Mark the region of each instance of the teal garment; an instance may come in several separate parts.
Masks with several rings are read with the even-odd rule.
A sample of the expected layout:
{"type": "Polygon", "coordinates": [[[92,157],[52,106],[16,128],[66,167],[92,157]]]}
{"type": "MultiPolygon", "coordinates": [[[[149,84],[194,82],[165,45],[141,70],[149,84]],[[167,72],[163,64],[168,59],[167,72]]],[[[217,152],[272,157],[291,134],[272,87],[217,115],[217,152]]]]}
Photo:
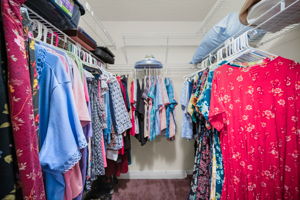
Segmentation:
{"type": "MultiPolygon", "coordinates": [[[[166,138],[169,138],[170,136],[170,121],[173,120],[176,127],[176,124],[174,112],[175,108],[177,105],[178,104],[176,100],[175,101],[174,90],[173,83],[171,79],[169,78],[165,78],[165,84],[169,100],[170,103],[166,106],[166,124],[167,126],[165,134],[166,138]]],[[[176,133],[176,130],[175,131],[176,133]]]]}
{"type": "Polygon", "coordinates": [[[156,87],[155,104],[155,121],[156,119],[155,128],[155,136],[157,136],[161,134],[161,128],[160,130],[161,125],[160,112],[159,112],[162,106],[164,106],[162,98],[162,85],[160,84],[160,80],[157,79],[156,83],[156,87]]]}
{"type": "Polygon", "coordinates": [[[223,184],[224,180],[224,173],[222,155],[220,141],[220,133],[216,130],[213,131],[214,136],[213,136],[215,152],[216,156],[216,192],[216,199],[219,200],[221,199],[222,189],[223,184]]]}
{"type": "Polygon", "coordinates": [[[150,111],[150,141],[153,141],[156,137],[156,118],[155,120],[156,114],[156,109],[157,105],[156,104],[157,102],[155,96],[156,98],[156,81],[153,79],[151,79],[152,85],[151,83],[149,91],[148,96],[150,100],[149,102],[152,104],[152,107],[150,111]]]}
{"type": "Polygon", "coordinates": [[[197,102],[196,106],[200,109],[199,110],[203,115],[208,122],[209,110],[211,95],[212,82],[214,71],[210,71],[208,74],[208,78],[207,78],[205,87],[197,102]]]}
{"type": "Polygon", "coordinates": [[[223,61],[217,65],[208,72],[208,78],[207,76],[205,87],[200,96],[198,100],[196,105],[199,109],[199,110],[203,115],[207,121],[208,121],[210,105],[211,95],[212,83],[214,74],[214,70],[220,66],[226,63],[227,63],[227,61],[223,61]]]}
{"type": "Polygon", "coordinates": [[[71,80],[65,70],[65,67],[57,56],[47,51],[43,46],[36,43],[35,48],[39,87],[39,104],[40,124],[39,124],[41,147],[39,155],[41,164],[44,174],[47,199],[50,200],[64,199],[65,182],[64,181],[63,173],[69,170],[80,160],[81,156],[80,150],[88,145],[82,129],[76,109],[72,88],[71,80]]]}
{"type": "Polygon", "coordinates": [[[110,97],[109,92],[107,92],[104,94],[105,104],[106,120],[107,127],[103,130],[104,140],[105,140],[105,144],[110,144],[111,142],[112,123],[111,112],[110,97]]]}

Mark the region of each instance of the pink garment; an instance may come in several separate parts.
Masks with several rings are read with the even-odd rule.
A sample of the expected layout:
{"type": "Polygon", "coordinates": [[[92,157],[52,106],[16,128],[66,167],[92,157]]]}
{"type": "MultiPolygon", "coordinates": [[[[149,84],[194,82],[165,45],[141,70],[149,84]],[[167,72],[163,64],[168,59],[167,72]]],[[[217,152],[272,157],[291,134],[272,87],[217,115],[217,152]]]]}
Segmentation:
{"type": "Polygon", "coordinates": [[[224,65],[215,70],[212,85],[212,91],[209,118],[213,127],[220,131],[223,162],[224,164],[224,181],[222,195],[222,200],[243,199],[254,200],[259,199],[263,200],[294,199],[299,199],[300,195],[300,125],[299,121],[300,115],[300,65],[290,60],[280,57],[271,61],[267,59],[264,64],[254,66],[245,68],[234,67],[229,65],[224,65]]]}
{"type": "Polygon", "coordinates": [[[83,190],[82,175],[79,163],[78,162],[75,166],[65,173],[64,172],[65,186],[65,194],[64,199],[67,200],[71,200],[77,197],[83,190]]]}
{"type": "Polygon", "coordinates": [[[42,200],[46,199],[45,194],[42,173],[38,155],[38,148],[37,137],[34,119],[32,99],[32,90],[30,82],[29,70],[25,47],[23,34],[22,19],[20,12],[20,7],[26,0],[1,0],[1,12],[6,46],[7,50],[9,98],[10,113],[13,130],[13,134],[16,153],[23,196],[23,199],[37,199],[42,200]]]}
{"type": "Polygon", "coordinates": [[[135,114],[136,108],[135,103],[136,103],[134,99],[135,93],[134,95],[135,90],[134,85],[135,87],[134,81],[135,80],[133,80],[130,85],[130,96],[131,112],[131,120],[132,128],[130,130],[130,135],[135,136],[136,132],[135,127],[136,123],[135,125],[135,114]]]}
{"type": "Polygon", "coordinates": [[[160,82],[162,95],[162,99],[163,105],[160,109],[160,113],[159,111],[161,121],[160,122],[160,127],[161,125],[160,129],[162,133],[167,127],[166,118],[166,106],[170,103],[169,100],[166,88],[164,81],[160,78],[159,80],[160,82]]]}
{"type": "Polygon", "coordinates": [[[89,98],[88,88],[85,74],[83,73],[82,77],[84,89],[85,96],[86,102],[89,102],[90,101],[89,98]]]}
{"type": "Polygon", "coordinates": [[[104,138],[103,137],[101,141],[102,145],[101,144],[102,148],[103,156],[103,160],[104,168],[108,167],[107,166],[107,163],[106,150],[104,142],[104,138]]]}
{"type": "MultiPolygon", "coordinates": [[[[105,146],[104,141],[104,137],[102,133],[101,136],[101,144],[98,145],[101,145],[102,150],[103,164],[104,168],[107,167],[106,149],[105,146]]],[[[101,89],[101,81],[98,81],[98,96],[100,104],[103,104],[104,106],[104,101],[101,89]]],[[[107,128],[107,127],[106,123],[103,127],[103,129],[106,128],[107,128]]],[[[106,118],[106,116],[101,116],[104,118],[106,118]]],[[[103,134],[103,131],[102,132],[103,134]]]]}
{"type": "Polygon", "coordinates": [[[73,61],[72,63],[73,75],[73,90],[74,98],[78,114],[80,122],[83,127],[90,123],[91,121],[90,115],[88,109],[85,96],[83,80],[82,80],[80,72],[75,62],[73,61]]]}

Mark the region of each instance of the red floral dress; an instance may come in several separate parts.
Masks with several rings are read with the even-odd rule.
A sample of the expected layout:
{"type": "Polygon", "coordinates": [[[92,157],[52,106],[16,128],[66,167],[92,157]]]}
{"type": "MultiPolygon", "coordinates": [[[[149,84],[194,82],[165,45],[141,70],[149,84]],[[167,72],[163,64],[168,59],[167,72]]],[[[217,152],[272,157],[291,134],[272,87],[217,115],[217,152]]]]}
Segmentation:
{"type": "Polygon", "coordinates": [[[271,61],[266,59],[263,64],[245,68],[240,68],[227,65],[223,65],[215,71],[212,89],[212,95],[209,119],[212,125],[221,132],[221,142],[224,165],[225,180],[222,193],[222,199],[237,200],[253,199],[270,200],[285,199],[294,200],[299,199],[300,181],[300,125],[299,121],[300,113],[300,65],[290,60],[278,56],[277,58],[271,61]]]}
{"type": "Polygon", "coordinates": [[[1,0],[1,12],[3,21],[5,40],[6,42],[8,62],[8,79],[9,93],[10,113],[12,125],[19,172],[23,195],[24,200],[38,199],[41,200],[46,199],[45,195],[44,186],[41,168],[38,155],[38,150],[37,137],[33,112],[32,93],[29,70],[23,35],[22,19],[20,13],[20,5],[26,1],[24,0],[1,0]]]}

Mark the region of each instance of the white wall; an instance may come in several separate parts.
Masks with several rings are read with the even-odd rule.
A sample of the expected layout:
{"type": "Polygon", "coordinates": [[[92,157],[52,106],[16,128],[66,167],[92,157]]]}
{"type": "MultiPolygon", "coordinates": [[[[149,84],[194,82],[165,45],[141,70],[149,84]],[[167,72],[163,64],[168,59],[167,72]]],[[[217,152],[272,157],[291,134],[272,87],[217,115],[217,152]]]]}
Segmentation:
{"type": "Polygon", "coordinates": [[[300,28],[298,25],[298,28],[294,30],[289,32],[283,36],[269,43],[260,48],[268,51],[273,54],[277,55],[300,62],[300,28]]]}

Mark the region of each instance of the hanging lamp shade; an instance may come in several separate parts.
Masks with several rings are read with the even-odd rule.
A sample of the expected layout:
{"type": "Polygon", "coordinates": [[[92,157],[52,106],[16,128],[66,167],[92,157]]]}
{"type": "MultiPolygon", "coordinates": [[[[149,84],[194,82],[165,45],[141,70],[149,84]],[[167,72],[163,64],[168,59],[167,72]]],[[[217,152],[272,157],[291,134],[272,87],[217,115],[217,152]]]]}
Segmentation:
{"type": "Polygon", "coordinates": [[[150,57],[146,56],[145,59],[142,60],[135,63],[135,69],[142,69],[146,68],[157,69],[163,68],[163,66],[161,62],[157,60],[152,56],[150,57]]]}

